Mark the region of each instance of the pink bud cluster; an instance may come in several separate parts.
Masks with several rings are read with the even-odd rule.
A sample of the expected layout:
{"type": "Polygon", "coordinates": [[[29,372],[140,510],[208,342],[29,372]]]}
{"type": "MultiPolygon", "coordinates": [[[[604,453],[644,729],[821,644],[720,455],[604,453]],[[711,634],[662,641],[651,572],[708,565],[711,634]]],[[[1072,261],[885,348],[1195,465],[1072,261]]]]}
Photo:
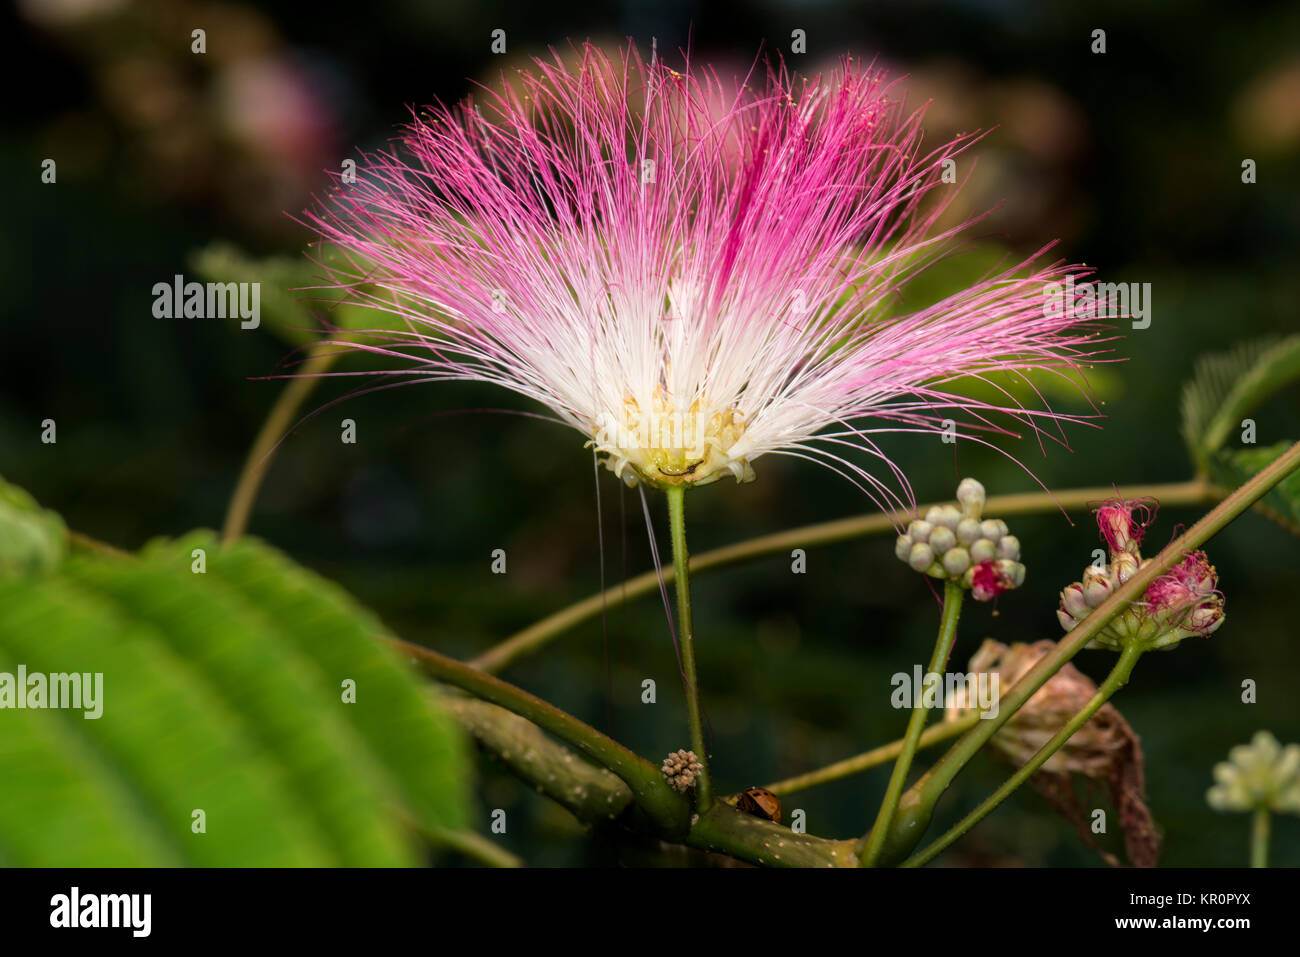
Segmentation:
{"type": "MultiPolygon", "coordinates": [[[[1209,636],[1224,621],[1224,597],[1217,587],[1217,573],[1202,551],[1192,552],[1149,586],[1143,598],[1114,619],[1093,638],[1088,647],[1103,647],[1118,651],[1136,642],[1146,649],[1170,649],[1190,635],[1209,636]]],[[[1109,563],[1089,566],[1081,579],[1062,590],[1058,618],[1065,631],[1070,631],[1151,560],[1141,557],[1139,547],[1146,529],[1153,520],[1159,503],[1146,499],[1126,500],[1116,497],[1095,509],[1100,533],[1109,550],[1109,563]]]]}

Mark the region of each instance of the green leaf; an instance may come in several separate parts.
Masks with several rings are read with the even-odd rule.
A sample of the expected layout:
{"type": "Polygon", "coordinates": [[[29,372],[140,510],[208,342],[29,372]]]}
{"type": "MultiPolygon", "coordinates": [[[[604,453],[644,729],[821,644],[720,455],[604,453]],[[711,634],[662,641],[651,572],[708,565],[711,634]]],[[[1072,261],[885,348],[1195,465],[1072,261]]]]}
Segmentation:
{"type": "Polygon", "coordinates": [[[1269,338],[1247,342],[1228,352],[1205,356],[1198,360],[1193,379],[1184,386],[1182,397],[1182,431],[1194,461],[1201,472],[1210,471],[1212,459],[1244,418],[1288,384],[1300,378],[1300,334],[1281,339],[1269,338]]]}
{"type": "MultiPolygon", "coordinates": [[[[459,725],[429,705],[427,688],[412,678],[410,670],[394,654],[373,654],[381,638],[392,637],[379,621],[359,607],[339,587],[300,568],[278,552],[250,540],[242,540],[222,550],[219,561],[209,564],[207,572],[241,593],[304,654],[311,656],[323,679],[338,693],[342,680],[351,679],[357,687],[356,702],[343,711],[353,727],[383,760],[424,824],[433,829],[465,828],[470,768],[459,725]],[[423,755],[422,760],[409,761],[411,754],[423,755]]],[[[217,549],[217,540],[209,533],[200,531],[174,543],[151,543],[144,554],[169,556],[188,565],[193,548],[217,549]]]]}
{"type": "MultiPolygon", "coordinates": [[[[1264,469],[1292,446],[1292,442],[1284,441],[1270,447],[1250,447],[1217,451],[1209,463],[1210,475],[1217,483],[1228,488],[1236,488],[1264,469]]],[[[1292,472],[1264,497],[1256,507],[1294,534],[1300,535],[1300,472],[1292,472]]]]}
{"type": "Polygon", "coordinates": [[[67,547],[67,531],[61,518],[55,513],[42,509],[31,495],[24,490],[6,482],[0,476],[0,577],[44,572],[55,568],[62,559],[67,547]]]}
{"type": "Polygon", "coordinates": [[[338,589],[261,544],[247,540],[223,553],[211,533],[195,533],[180,541],[152,543],[140,558],[76,557],[42,578],[0,580],[0,806],[0,861],[19,866],[114,866],[191,864],[225,866],[410,865],[422,860],[416,830],[435,835],[465,826],[469,769],[463,738],[413,673],[381,640],[382,626],[338,589]],[[14,708],[19,666],[30,675],[78,674],[88,691],[102,674],[94,708],[14,708]],[[195,549],[204,549],[205,571],[197,572],[195,549]],[[205,833],[192,828],[198,810],[205,816],[205,833]],[[344,681],[355,682],[355,704],[344,693],[344,681]]]}
{"type": "MultiPolygon", "coordinates": [[[[14,675],[21,664],[30,673],[102,674],[100,718],[73,709],[27,710],[55,735],[74,737],[77,749],[55,755],[75,758],[84,787],[67,795],[67,804],[84,814],[90,804],[119,809],[111,826],[129,832],[147,826],[150,839],[139,848],[151,864],[327,865],[338,860],[305,820],[274,757],[251,740],[217,688],[169,649],[151,623],[128,619],[69,580],[44,579],[33,584],[0,583],[0,651],[14,675]],[[194,811],[205,814],[207,833],[191,832],[194,811]]],[[[0,804],[0,842],[9,863],[24,866],[116,866],[139,861],[114,857],[106,846],[81,846],[95,835],[68,826],[53,807],[26,818],[15,813],[22,805],[0,804]],[[23,832],[64,833],[65,842],[30,843],[21,857],[23,832]]],[[[52,788],[38,764],[0,765],[5,787],[36,792],[52,788]]],[[[6,724],[21,711],[5,708],[0,715],[6,724]]]]}
{"type": "MultiPolygon", "coordinates": [[[[163,863],[180,863],[129,787],[124,786],[117,771],[79,732],[52,712],[37,710],[6,710],[0,736],[0,768],[6,771],[0,794],[0,864],[9,866],[38,862],[51,866],[140,866],[163,863]]],[[[0,673],[16,674],[17,662],[0,654],[0,673]]]]}

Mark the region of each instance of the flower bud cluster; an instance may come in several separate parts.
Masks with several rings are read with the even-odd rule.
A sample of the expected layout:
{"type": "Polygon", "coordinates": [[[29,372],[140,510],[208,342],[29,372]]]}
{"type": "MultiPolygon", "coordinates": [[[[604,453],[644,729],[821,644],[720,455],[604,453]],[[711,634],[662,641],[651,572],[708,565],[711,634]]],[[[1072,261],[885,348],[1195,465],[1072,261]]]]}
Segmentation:
{"type": "Polygon", "coordinates": [[[958,506],[944,505],[931,507],[923,517],[912,521],[896,542],[895,555],[915,570],[932,576],[958,582],[970,591],[976,600],[989,601],[1007,590],[1019,587],[1024,581],[1025,567],[1020,561],[1020,544],[1003,520],[982,518],[986,495],[982,484],[970,477],[962,480],[957,489],[958,506]]]}
{"type": "Polygon", "coordinates": [[[679,792],[684,793],[693,788],[699,775],[703,771],[703,766],[694,752],[689,750],[681,749],[667,756],[662,765],[662,771],[669,785],[679,792]]]}
{"type": "MultiPolygon", "coordinates": [[[[1093,637],[1088,646],[1119,651],[1129,644],[1141,644],[1145,650],[1173,648],[1185,638],[1194,635],[1208,636],[1220,626],[1224,618],[1224,598],[1217,588],[1217,573],[1202,551],[1188,553],[1181,562],[1150,585],[1143,598],[1124,611],[1093,637]]],[[[1110,597],[1113,591],[1128,582],[1151,559],[1143,559],[1138,549],[1144,532],[1156,512],[1154,501],[1114,499],[1096,509],[1099,531],[1109,550],[1109,563],[1087,567],[1081,581],[1070,584],[1061,593],[1057,619],[1068,633],[1110,597]]]]}
{"type": "Polygon", "coordinates": [[[1221,811],[1251,811],[1262,808],[1273,811],[1300,814],[1300,745],[1292,744],[1283,747],[1269,731],[1258,731],[1249,744],[1235,746],[1229,753],[1229,760],[1216,765],[1213,772],[1216,783],[1206,794],[1207,801],[1212,808],[1221,811]]]}

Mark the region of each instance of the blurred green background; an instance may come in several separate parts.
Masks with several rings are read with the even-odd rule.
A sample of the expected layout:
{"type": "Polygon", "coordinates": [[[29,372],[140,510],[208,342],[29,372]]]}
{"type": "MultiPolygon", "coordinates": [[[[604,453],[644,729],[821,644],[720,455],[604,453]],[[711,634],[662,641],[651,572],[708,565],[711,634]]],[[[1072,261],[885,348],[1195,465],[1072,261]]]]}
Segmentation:
{"type": "MultiPolygon", "coordinates": [[[[597,12],[505,0],[486,4],[21,0],[0,33],[27,80],[7,98],[0,167],[9,189],[0,244],[4,336],[0,340],[0,472],[66,517],[69,527],[123,547],[220,523],[244,455],[282,384],[271,380],[290,348],[266,328],[247,332],[216,320],[155,320],[151,286],[191,270],[191,255],[216,240],[258,255],[299,255],[309,237],[292,219],[353,149],[383,146],[412,105],[453,98],[567,38],[686,45],[725,75],[748,66],[761,44],[811,73],[849,52],[908,75],[909,101],[931,100],[927,143],[972,129],[989,129],[957,213],[998,208],[976,231],[983,241],[1025,254],[1058,237],[1061,257],[1098,267],[1107,280],[1153,284],[1153,324],[1116,344],[1121,363],[1098,374],[1102,428],[1071,428],[1069,448],[1003,441],[1049,488],[1181,480],[1192,473],[1179,433],[1178,396],[1196,358],[1260,335],[1300,331],[1300,6],[1278,2],[1225,11],[1207,3],[715,3],[622,1],[597,12]],[[491,30],[507,30],[508,54],[490,55],[491,30]],[[207,30],[208,54],[190,53],[190,30],[207,30]],[[789,54],[791,30],[807,30],[808,53],[789,54]],[[39,442],[44,418],[57,420],[58,444],[39,442]],[[40,183],[44,158],[57,159],[57,184],[40,183]],[[1244,158],[1258,163],[1258,183],[1241,183],[1244,158]],[[1095,28],[1106,30],[1107,53],[1090,53],[1095,28]]],[[[250,530],[351,591],[405,638],[467,657],[599,586],[596,498],[590,456],[578,435],[526,417],[462,413],[466,409],[531,409],[522,399],[474,385],[437,385],[352,397],[301,424],[282,445],[258,502],[250,530]],[[357,421],[357,444],[339,443],[340,418],[357,421]],[[508,575],[490,574],[494,548],[507,550],[508,575]]],[[[699,577],[694,591],[698,649],[717,785],[727,792],[797,773],[899,736],[905,718],[888,707],[889,677],[928,657],[938,610],[924,581],[893,559],[890,541],[875,539],[810,550],[804,576],[781,556],[699,577]]],[[[1214,637],[1144,661],[1116,703],[1140,735],[1147,755],[1148,794],[1169,865],[1243,865],[1249,819],[1212,813],[1203,802],[1212,766],[1260,727],[1298,742],[1300,540],[1253,514],[1215,539],[1209,550],[1227,597],[1228,621],[1214,637]],[[1244,678],[1258,682],[1258,704],[1239,702],[1244,678]]],[[[577,629],[504,675],[657,759],[688,741],[680,688],[662,606],[654,595],[577,629]],[[643,679],[658,682],[658,704],[640,704],[643,679]]],[[[689,500],[692,551],[871,509],[859,491],[827,471],[771,456],[757,461],[758,482],[709,486],[689,500]]],[[[1030,569],[1024,589],[966,613],[954,659],[963,663],[983,640],[1057,639],[1056,592],[1079,575],[1097,544],[1092,525],[1056,514],[1013,521],[1030,569]]],[[[484,760],[476,786],[480,813],[507,808],[512,828],[499,840],[533,864],[633,863],[630,854],[585,838],[575,820],[484,760]]],[[[1025,790],[942,858],[942,864],[1100,865],[1037,796],[1025,790]]],[[[950,496],[959,476],[977,475],[994,495],[1038,487],[1018,465],[987,449],[901,435],[883,440],[923,501],[950,496]]],[[[860,834],[876,809],[887,768],[788,799],[824,837],[860,834]]],[[[608,581],[651,567],[639,497],[601,474],[608,581]]],[[[1292,389],[1256,414],[1260,445],[1300,437],[1300,392],[1292,389]]],[[[1004,769],[978,759],[940,809],[943,822],[971,807],[1003,777],[1004,769]]],[[[1300,865],[1300,820],[1275,822],[1274,862],[1300,865]]],[[[1150,541],[1162,545],[1196,510],[1163,510],[1150,541]]],[[[330,380],[311,396],[308,411],[348,394],[357,380],[330,380]]],[[[1084,651],[1075,664],[1100,679],[1110,655],[1084,651]]],[[[661,497],[651,495],[662,548],[667,544],[661,497]]],[[[1057,409],[1089,412],[1082,400],[1057,399],[1057,409]]],[[[374,367],[351,356],[340,369],[374,367]]]]}

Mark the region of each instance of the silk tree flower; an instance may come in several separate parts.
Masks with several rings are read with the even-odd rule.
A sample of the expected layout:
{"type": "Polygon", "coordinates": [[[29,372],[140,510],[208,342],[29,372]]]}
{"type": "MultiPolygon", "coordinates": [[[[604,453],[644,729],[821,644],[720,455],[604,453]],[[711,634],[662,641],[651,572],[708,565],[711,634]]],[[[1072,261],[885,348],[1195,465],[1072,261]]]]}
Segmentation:
{"type": "Polygon", "coordinates": [[[1101,327],[1045,307],[1044,288],[1078,269],[1036,265],[1044,252],[921,308],[900,306],[900,294],[914,276],[955,251],[973,221],[942,230],[935,224],[958,187],[942,183],[943,167],[974,140],[968,135],[926,153],[921,146],[921,110],[909,111],[891,81],[850,57],[833,75],[803,80],[781,67],[756,68],[734,85],[688,65],[683,73],[629,49],[611,58],[589,43],[521,72],[500,90],[422,112],[405,128],[404,149],[365,156],[355,175],[305,215],[330,253],[319,258],[334,285],[350,289],[355,300],[398,316],[399,333],[375,331],[347,345],[401,362],[390,374],[424,379],[489,381],[535,400],[582,435],[609,468],[630,484],[703,485],[728,475],[748,482],[756,460],[768,452],[816,460],[858,483],[877,501],[887,485],[844,456],[853,449],[882,460],[906,489],[907,482],[871,438],[886,430],[936,432],[961,417],[974,431],[1028,429],[1040,438],[1079,417],[1024,406],[999,381],[990,384],[1007,399],[990,402],[963,395],[958,379],[1045,371],[1069,377],[1095,355],[1101,327]]]}
{"type": "MultiPolygon", "coordinates": [[[[1143,597],[1114,619],[1090,641],[1088,647],[1120,651],[1128,644],[1141,644],[1147,649],[1172,649],[1185,638],[1195,635],[1208,636],[1220,627],[1224,619],[1224,596],[1217,586],[1217,573],[1203,551],[1194,551],[1149,585],[1143,597]]],[[[1138,548],[1145,530],[1154,517],[1158,504],[1151,500],[1115,498],[1096,508],[1096,515],[1101,536],[1108,546],[1110,561],[1102,566],[1088,566],[1081,581],[1068,585],[1061,593],[1057,619],[1068,633],[1150,560],[1142,557],[1138,548]]]]}

